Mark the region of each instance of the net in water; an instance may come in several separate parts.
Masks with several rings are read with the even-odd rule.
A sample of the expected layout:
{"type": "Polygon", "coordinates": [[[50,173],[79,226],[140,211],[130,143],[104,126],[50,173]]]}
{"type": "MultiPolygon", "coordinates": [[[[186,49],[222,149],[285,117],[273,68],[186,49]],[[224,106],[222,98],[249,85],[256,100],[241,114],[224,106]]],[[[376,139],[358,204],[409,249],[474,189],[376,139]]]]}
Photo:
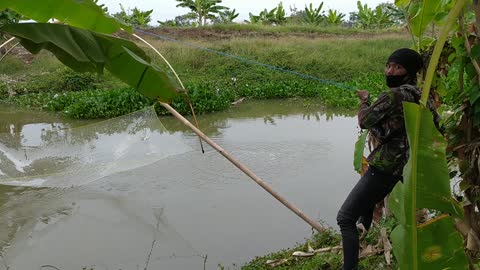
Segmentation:
{"type": "Polygon", "coordinates": [[[48,187],[66,187],[82,185],[116,173],[134,169],[151,164],[165,158],[190,151],[190,147],[168,132],[159,120],[153,107],[146,108],[127,115],[75,128],[65,128],[61,126],[50,126],[41,130],[39,135],[31,136],[16,132],[6,133],[0,133],[0,184],[6,185],[48,187]]]}

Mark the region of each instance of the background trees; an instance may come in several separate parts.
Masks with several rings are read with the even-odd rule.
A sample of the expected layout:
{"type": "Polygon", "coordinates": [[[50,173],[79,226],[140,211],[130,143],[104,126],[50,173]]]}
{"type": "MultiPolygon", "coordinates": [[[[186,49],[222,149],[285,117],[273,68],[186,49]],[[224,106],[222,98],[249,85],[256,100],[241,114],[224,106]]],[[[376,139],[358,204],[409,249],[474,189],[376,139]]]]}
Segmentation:
{"type": "Polygon", "coordinates": [[[151,15],[153,12],[153,10],[142,11],[135,7],[132,9],[130,9],[126,10],[120,3],[121,11],[112,15],[114,17],[132,26],[144,28],[148,26],[148,25],[151,21],[151,15]]]}
{"type": "Polygon", "coordinates": [[[178,2],[177,7],[184,7],[188,8],[197,15],[198,23],[199,26],[203,26],[207,23],[207,19],[213,20],[215,17],[215,15],[228,8],[219,5],[217,5],[223,1],[219,0],[175,0],[178,2]]]}

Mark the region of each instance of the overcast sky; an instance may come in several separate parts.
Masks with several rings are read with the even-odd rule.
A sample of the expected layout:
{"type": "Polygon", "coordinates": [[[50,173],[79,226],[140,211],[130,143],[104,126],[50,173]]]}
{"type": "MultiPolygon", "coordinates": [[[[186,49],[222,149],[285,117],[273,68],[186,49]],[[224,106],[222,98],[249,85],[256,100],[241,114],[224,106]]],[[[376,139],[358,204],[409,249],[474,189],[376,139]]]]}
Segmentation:
{"type": "MultiPolygon", "coordinates": [[[[154,11],[152,15],[152,24],[156,24],[157,20],[163,21],[169,19],[173,19],[177,16],[189,12],[189,10],[184,8],[178,8],[175,6],[179,3],[174,0],[100,0],[99,3],[104,4],[108,7],[110,13],[115,13],[120,11],[119,3],[121,3],[126,9],[136,7],[142,10],[148,10],[153,9],[154,11]]],[[[240,14],[237,19],[243,20],[248,18],[249,11],[257,15],[258,13],[266,8],[270,10],[277,6],[280,0],[223,0],[221,4],[235,10],[240,14]]],[[[349,12],[357,11],[357,0],[324,0],[323,10],[334,9],[338,10],[348,16],[349,12]]],[[[287,17],[290,13],[290,6],[294,6],[300,9],[302,9],[311,2],[315,8],[323,1],[305,1],[283,0],[283,5],[287,12],[287,17]]],[[[393,3],[393,0],[361,0],[362,4],[366,4],[371,7],[374,7],[380,3],[385,2],[389,2],[393,3]]]]}

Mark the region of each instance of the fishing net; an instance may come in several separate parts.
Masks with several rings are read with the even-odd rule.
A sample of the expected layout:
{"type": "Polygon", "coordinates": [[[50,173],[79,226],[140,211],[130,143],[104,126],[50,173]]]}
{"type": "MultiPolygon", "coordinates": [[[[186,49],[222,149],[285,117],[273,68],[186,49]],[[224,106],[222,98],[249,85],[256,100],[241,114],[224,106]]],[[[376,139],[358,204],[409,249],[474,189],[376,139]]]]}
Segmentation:
{"type": "Polygon", "coordinates": [[[33,136],[20,132],[0,133],[0,184],[7,185],[45,187],[66,187],[83,185],[110,175],[148,165],[165,158],[190,151],[192,149],[167,131],[158,118],[152,106],[127,115],[75,128],[66,128],[62,125],[47,125],[33,136]]]}

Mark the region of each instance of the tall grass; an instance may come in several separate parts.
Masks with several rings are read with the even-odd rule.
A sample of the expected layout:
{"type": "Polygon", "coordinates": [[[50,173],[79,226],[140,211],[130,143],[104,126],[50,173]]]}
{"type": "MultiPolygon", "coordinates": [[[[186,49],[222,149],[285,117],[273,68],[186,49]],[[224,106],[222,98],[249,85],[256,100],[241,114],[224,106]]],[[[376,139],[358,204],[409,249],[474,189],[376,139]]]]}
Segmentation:
{"type": "Polygon", "coordinates": [[[63,64],[54,57],[48,51],[42,51],[33,58],[30,64],[25,64],[24,59],[20,56],[14,54],[10,54],[5,57],[5,59],[0,62],[0,75],[9,75],[19,77],[26,77],[31,74],[39,74],[52,72],[64,66],[63,64]]]}
{"type": "MultiPolygon", "coordinates": [[[[209,48],[248,59],[321,78],[343,82],[349,81],[365,73],[383,72],[386,59],[392,51],[401,47],[409,47],[411,43],[407,36],[396,36],[370,37],[313,38],[297,37],[257,38],[235,38],[228,40],[219,40],[214,43],[210,42],[194,40],[186,40],[187,43],[209,48]]],[[[253,79],[263,78],[268,79],[284,78],[285,74],[281,72],[201,50],[176,43],[149,38],[149,41],[165,55],[186,81],[199,76],[211,78],[228,77],[236,77],[240,76],[253,79]]],[[[156,62],[162,62],[158,58],[156,62]]]]}
{"type": "MultiPolygon", "coordinates": [[[[400,33],[404,31],[400,26],[382,29],[365,29],[349,27],[344,27],[336,25],[328,26],[318,26],[306,24],[294,24],[278,25],[274,26],[258,24],[217,24],[202,27],[201,30],[225,31],[229,32],[236,31],[252,34],[265,33],[284,33],[288,34],[295,33],[306,33],[329,34],[340,35],[363,34],[396,33],[400,33]]],[[[171,28],[166,27],[167,29],[171,29],[175,31],[189,31],[193,27],[171,28]]]]}

